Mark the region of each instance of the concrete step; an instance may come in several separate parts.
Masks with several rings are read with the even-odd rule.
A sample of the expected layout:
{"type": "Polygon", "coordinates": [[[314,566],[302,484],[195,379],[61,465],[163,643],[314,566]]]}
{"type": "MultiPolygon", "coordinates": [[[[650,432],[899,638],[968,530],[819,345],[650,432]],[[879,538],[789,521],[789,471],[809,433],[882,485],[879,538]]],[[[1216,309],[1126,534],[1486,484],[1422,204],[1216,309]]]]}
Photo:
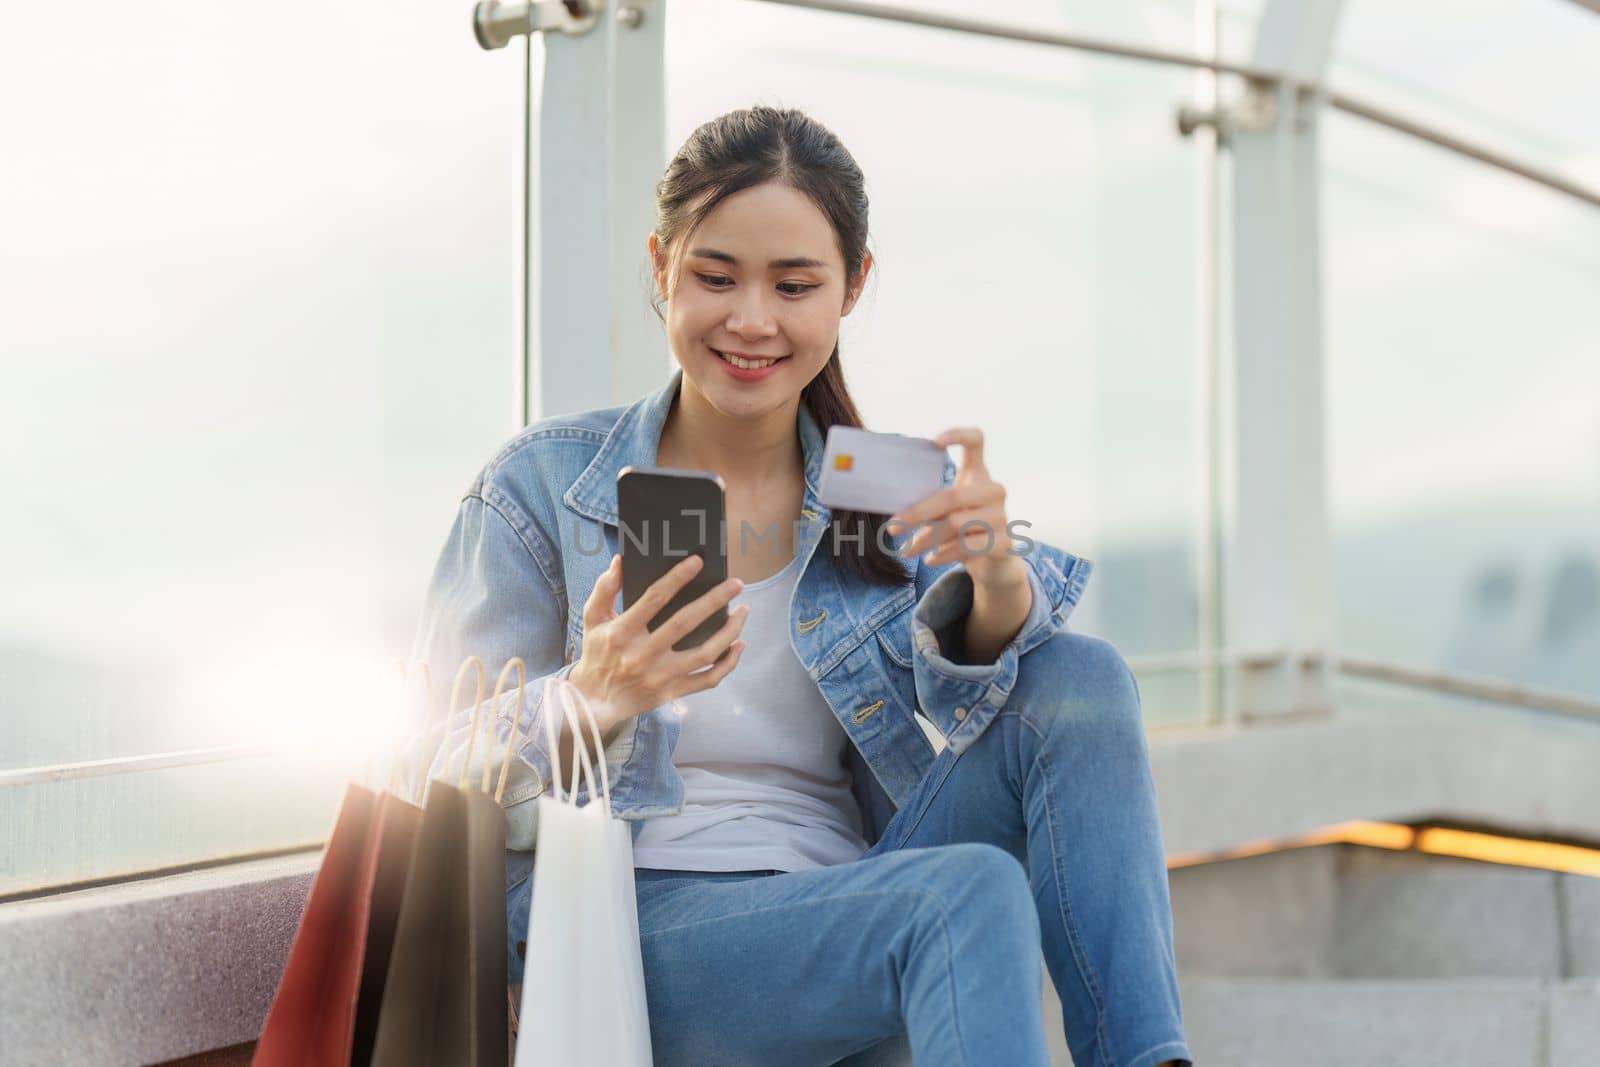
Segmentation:
{"type": "Polygon", "coordinates": [[[1181,982],[1187,1035],[1198,1065],[1222,1067],[1368,1067],[1406,1067],[1442,1064],[1462,1067],[1574,1067],[1595,1062],[1600,1044],[1600,981],[1480,980],[1368,981],[1198,978],[1181,982]]]}
{"type": "Polygon", "coordinates": [[[1180,869],[1171,872],[1175,944],[1181,977],[1402,979],[1533,978],[1600,978],[1600,878],[1347,845],[1299,848],[1180,869]]]}

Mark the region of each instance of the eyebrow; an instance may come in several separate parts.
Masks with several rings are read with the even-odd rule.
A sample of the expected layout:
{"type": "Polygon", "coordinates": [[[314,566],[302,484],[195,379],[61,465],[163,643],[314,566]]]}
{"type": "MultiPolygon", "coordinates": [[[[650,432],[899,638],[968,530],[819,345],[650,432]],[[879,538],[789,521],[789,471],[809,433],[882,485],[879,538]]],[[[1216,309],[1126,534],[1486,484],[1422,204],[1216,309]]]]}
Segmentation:
{"type": "MultiPolygon", "coordinates": [[[[768,269],[774,270],[791,269],[827,269],[826,263],[807,257],[792,257],[771,260],[768,264],[768,269]]],[[[691,250],[690,255],[724,262],[737,267],[738,260],[731,254],[713,249],[702,248],[691,250]]]]}

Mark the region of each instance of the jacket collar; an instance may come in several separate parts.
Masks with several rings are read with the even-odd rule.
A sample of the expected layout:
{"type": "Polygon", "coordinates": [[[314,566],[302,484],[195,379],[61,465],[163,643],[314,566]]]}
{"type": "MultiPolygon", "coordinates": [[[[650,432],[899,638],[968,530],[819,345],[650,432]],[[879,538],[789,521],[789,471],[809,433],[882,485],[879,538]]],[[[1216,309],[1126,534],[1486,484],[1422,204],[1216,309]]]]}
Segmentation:
{"type": "MultiPolygon", "coordinates": [[[[656,467],[659,442],[669,412],[681,386],[682,370],[679,366],[664,386],[625,408],[595,456],[563,496],[564,504],[580,514],[609,525],[620,525],[616,491],[616,476],[625,466],[656,467]]],[[[817,499],[824,443],[822,433],[803,398],[798,407],[797,423],[805,470],[805,503],[802,519],[825,524],[830,521],[830,513],[817,499]]]]}

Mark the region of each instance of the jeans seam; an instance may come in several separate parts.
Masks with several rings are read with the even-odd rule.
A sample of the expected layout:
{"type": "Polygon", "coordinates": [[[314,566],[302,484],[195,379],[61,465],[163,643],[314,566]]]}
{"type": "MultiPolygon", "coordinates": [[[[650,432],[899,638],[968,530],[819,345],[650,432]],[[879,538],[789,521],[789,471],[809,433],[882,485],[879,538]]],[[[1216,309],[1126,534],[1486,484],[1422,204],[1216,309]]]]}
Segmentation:
{"type": "MultiPolygon", "coordinates": [[[[1062,858],[1054,853],[1054,843],[1057,839],[1055,810],[1056,804],[1050,787],[1051,773],[1046,747],[1041,747],[1037,759],[1047,767],[1043,780],[1046,803],[1045,808],[1052,848],[1051,865],[1057,877],[1059,907],[1076,968],[1090,995],[1096,1018],[1096,1038],[1101,1058],[1105,1058],[1107,1043],[1104,997],[1097,976],[1084,948],[1070,902],[1069,882],[1062,858]]],[[[1019,719],[1037,731],[1019,712],[1019,719]]]]}
{"type": "MultiPolygon", "coordinates": [[[[945,944],[947,986],[951,1000],[950,1017],[958,1045],[963,1051],[963,1063],[965,1063],[965,1044],[960,1035],[960,1028],[955,999],[954,958],[953,942],[944,910],[935,896],[925,890],[911,888],[906,890],[884,891],[863,891],[828,898],[832,900],[853,900],[859,898],[892,897],[906,893],[929,903],[935,912],[945,944]]],[[[645,937],[650,938],[691,928],[706,923],[735,918],[744,918],[792,906],[807,906],[808,901],[795,901],[790,903],[721,914],[717,916],[651,931],[645,937]]],[[[903,1005],[901,1011],[902,1023],[905,1023],[903,1005]]]]}
{"type": "Polygon", "coordinates": [[[902,851],[903,844],[912,834],[919,825],[926,812],[931,804],[933,796],[940,790],[960,756],[951,749],[952,754],[939,781],[933,784],[932,789],[919,810],[904,831],[899,834],[898,838],[888,851],[902,851]]]}

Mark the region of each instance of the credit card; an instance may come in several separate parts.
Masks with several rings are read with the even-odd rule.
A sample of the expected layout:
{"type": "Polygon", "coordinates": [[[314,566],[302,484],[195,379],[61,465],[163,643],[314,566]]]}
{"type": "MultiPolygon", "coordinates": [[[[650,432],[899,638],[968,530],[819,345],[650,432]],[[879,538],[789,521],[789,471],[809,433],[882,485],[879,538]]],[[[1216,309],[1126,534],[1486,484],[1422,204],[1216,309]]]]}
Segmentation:
{"type": "Polygon", "coordinates": [[[894,514],[941,489],[944,484],[944,470],[949,458],[945,450],[928,439],[890,433],[882,433],[836,425],[829,428],[823,456],[819,493],[819,501],[829,509],[894,514]]]}

